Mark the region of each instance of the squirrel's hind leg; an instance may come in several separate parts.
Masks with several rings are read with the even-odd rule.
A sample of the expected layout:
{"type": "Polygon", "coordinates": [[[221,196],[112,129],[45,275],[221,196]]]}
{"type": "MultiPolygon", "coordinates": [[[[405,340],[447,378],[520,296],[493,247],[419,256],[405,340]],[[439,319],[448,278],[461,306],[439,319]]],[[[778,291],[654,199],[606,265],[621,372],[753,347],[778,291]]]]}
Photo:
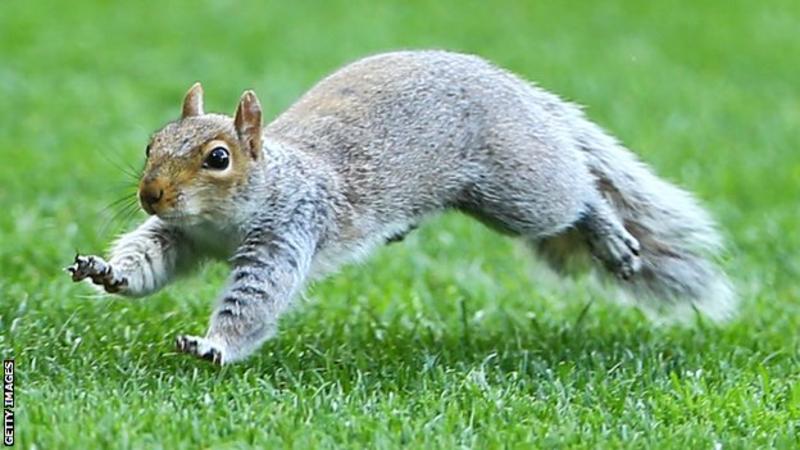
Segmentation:
{"type": "Polygon", "coordinates": [[[607,270],[619,277],[626,280],[630,278],[641,269],[641,262],[639,257],[640,249],[640,243],[625,228],[620,220],[605,200],[601,199],[588,206],[582,218],[577,224],[577,229],[581,231],[587,242],[591,253],[604,264],[607,270]]]}
{"type": "Polygon", "coordinates": [[[538,254],[556,270],[563,273],[589,269],[587,256],[600,262],[606,270],[623,280],[627,280],[641,270],[640,245],[637,239],[627,231],[621,220],[604,198],[600,198],[588,203],[580,217],[569,227],[546,237],[529,239],[538,254]]]}

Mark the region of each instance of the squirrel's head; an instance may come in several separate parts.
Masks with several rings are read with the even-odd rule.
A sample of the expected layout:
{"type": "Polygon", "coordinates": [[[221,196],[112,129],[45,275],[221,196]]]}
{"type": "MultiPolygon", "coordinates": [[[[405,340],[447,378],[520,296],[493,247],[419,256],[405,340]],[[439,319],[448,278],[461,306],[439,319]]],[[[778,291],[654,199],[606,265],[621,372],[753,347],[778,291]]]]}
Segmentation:
{"type": "Polygon", "coordinates": [[[262,114],[260,104],[254,92],[245,90],[237,107],[234,117],[218,114],[206,114],[203,110],[203,89],[197,82],[189,90],[184,98],[181,118],[168,124],[154,134],[146,148],[147,161],[139,185],[138,194],[141,206],[149,214],[154,214],[168,221],[192,222],[196,219],[211,218],[233,207],[234,198],[240,187],[246,183],[251,170],[262,157],[262,114]]]}

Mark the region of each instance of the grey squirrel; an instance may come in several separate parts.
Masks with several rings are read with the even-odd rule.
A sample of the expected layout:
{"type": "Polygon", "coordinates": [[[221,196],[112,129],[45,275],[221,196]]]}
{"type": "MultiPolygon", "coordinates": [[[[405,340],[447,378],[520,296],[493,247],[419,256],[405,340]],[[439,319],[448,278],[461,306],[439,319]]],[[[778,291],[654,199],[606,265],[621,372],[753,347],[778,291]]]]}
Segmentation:
{"type": "Polygon", "coordinates": [[[343,264],[364,257],[375,247],[398,238],[432,215],[445,210],[460,210],[501,232],[525,239],[553,267],[566,270],[574,259],[590,259],[636,297],[662,305],[687,304],[716,319],[727,317],[735,305],[732,285],[714,262],[722,243],[712,220],[690,194],[658,178],[628,150],[586,118],[579,108],[478,57],[443,51],[401,51],[370,56],[348,65],[324,79],[275,120],[263,127],[260,103],[253,91],[244,92],[233,117],[204,112],[202,87],[196,83],[185,96],[181,117],[155,133],[146,148],[147,159],[138,191],[141,207],[152,217],[116,241],[107,260],[97,256],[78,256],[68,269],[76,282],[87,278],[105,292],[131,297],[148,296],[208,257],[228,261],[232,269],[205,336],[178,336],[177,349],[223,365],[245,358],[275,333],[278,319],[307,282],[330,273],[343,264]]]}

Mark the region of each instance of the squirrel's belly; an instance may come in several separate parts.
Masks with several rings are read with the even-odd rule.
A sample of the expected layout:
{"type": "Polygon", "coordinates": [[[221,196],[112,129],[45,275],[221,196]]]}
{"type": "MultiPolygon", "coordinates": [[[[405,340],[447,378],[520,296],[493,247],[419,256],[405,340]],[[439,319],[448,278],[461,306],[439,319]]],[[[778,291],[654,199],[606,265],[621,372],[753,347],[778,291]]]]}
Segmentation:
{"type": "Polygon", "coordinates": [[[235,233],[229,230],[223,230],[211,224],[204,224],[183,228],[182,230],[188,239],[193,243],[193,247],[197,249],[203,249],[203,255],[221,260],[227,260],[233,255],[237,247],[239,240],[235,233]]]}
{"type": "Polygon", "coordinates": [[[371,224],[364,224],[357,236],[343,237],[329,244],[318,253],[313,259],[310,275],[310,279],[320,279],[336,271],[344,265],[360,262],[366,258],[375,248],[385,244],[392,238],[404,233],[415,227],[415,224],[407,222],[399,222],[386,225],[377,223],[371,224]]]}

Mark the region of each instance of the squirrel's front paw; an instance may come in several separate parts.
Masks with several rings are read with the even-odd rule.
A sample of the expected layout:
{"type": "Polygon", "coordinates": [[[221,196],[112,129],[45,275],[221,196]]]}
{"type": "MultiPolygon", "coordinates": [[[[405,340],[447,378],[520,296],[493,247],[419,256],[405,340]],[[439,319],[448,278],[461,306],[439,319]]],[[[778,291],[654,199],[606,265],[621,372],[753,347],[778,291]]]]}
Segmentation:
{"type": "Polygon", "coordinates": [[[111,265],[98,256],[86,256],[76,255],[74,263],[66,268],[71,275],[73,281],[77,282],[88,278],[96,285],[103,287],[106,292],[111,293],[117,293],[127,285],[127,280],[114,275],[111,265]]]}
{"type": "Polygon", "coordinates": [[[190,354],[212,362],[217,365],[221,365],[225,364],[224,353],[222,346],[206,338],[191,336],[181,335],[176,338],[176,346],[179,352],[190,354]]]}

